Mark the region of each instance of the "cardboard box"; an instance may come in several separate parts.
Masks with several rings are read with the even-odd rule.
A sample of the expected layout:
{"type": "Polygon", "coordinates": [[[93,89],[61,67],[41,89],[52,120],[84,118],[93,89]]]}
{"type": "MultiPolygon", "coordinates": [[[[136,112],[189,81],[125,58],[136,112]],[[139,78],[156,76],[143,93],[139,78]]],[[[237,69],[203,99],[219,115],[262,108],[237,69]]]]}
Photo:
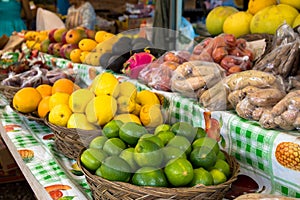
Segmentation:
{"type": "Polygon", "coordinates": [[[196,7],[196,0],[185,0],[184,3],[184,10],[195,9],[196,7]]]}
{"type": "Polygon", "coordinates": [[[18,166],[11,154],[1,137],[0,138],[0,159],[1,171],[2,169],[3,173],[6,173],[10,171],[18,169],[18,166]]]}

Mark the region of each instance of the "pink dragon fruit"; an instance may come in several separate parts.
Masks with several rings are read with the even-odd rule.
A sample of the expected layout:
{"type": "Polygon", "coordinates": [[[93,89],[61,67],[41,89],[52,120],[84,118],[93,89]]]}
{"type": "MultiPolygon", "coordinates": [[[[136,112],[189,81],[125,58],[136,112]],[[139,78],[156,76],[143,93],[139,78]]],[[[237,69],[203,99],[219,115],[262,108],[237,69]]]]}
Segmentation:
{"type": "Polygon", "coordinates": [[[140,71],[150,63],[154,60],[155,60],[155,56],[148,52],[141,52],[137,53],[134,53],[123,65],[123,67],[122,72],[130,77],[130,78],[137,79],[140,71]]]}

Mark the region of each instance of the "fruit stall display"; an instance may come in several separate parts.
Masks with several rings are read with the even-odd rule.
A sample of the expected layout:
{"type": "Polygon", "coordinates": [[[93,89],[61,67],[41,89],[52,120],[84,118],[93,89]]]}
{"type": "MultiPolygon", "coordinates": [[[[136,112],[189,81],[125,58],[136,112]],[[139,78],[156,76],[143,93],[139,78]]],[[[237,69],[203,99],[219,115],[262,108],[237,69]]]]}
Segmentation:
{"type": "MultiPolygon", "coordinates": [[[[154,129],[163,124],[187,123],[194,127],[207,127],[205,131],[206,137],[216,140],[218,144],[237,159],[241,165],[241,174],[237,181],[254,182],[251,192],[277,193],[289,196],[300,197],[300,190],[295,185],[299,184],[299,167],[298,156],[300,144],[297,139],[299,126],[299,62],[299,8],[291,1],[278,3],[274,1],[249,1],[249,8],[247,12],[238,11],[231,7],[218,7],[211,11],[207,18],[207,28],[211,35],[193,47],[191,51],[180,50],[168,51],[160,51],[153,46],[150,41],[137,35],[131,36],[123,34],[114,35],[104,31],[96,32],[79,27],[71,30],[61,29],[50,30],[46,32],[29,31],[24,34],[26,48],[41,55],[45,63],[61,68],[70,69],[86,84],[82,87],[68,79],[61,78],[49,84],[40,81],[30,87],[20,86],[12,101],[13,108],[23,113],[30,113],[42,118],[47,117],[48,122],[64,129],[101,130],[104,135],[109,131],[132,123],[140,129],[146,130],[143,135],[156,136],[154,129]],[[275,23],[271,24],[261,20],[264,15],[271,17],[275,23]],[[212,122],[207,124],[206,110],[211,110],[212,122]],[[220,126],[217,134],[208,127],[216,124],[220,126]],[[32,99],[24,103],[24,99],[29,97],[32,99]],[[244,24],[238,24],[237,19],[244,24]],[[288,173],[289,179],[285,178],[288,173]]],[[[132,143],[119,131],[101,139],[106,146],[96,150],[88,149],[82,153],[80,163],[94,176],[101,176],[109,180],[112,175],[107,175],[109,165],[105,165],[104,158],[111,154],[118,153],[131,147],[133,151],[138,151],[139,144],[132,143]],[[101,152],[103,163],[95,162],[91,165],[93,151],[101,152]],[[120,147],[114,153],[112,145],[120,147]]],[[[165,167],[163,171],[155,171],[172,187],[177,186],[172,180],[174,176],[169,176],[165,167]]],[[[140,185],[140,177],[148,173],[140,174],[130,174],[130,183],[140,185]]],[[[242,193],[233,187],[230,190],[232,197],[242,193]]],[[[194,170],[194,162],[190,152],[186,155],[194,170]]],[[[129,181],[129,174],[120,174],[124,177],[125,182],[129,181]]],[[[200,166],[211,173],[213,168],[200,166]]],[[[188,183],[179,186],[190,186],[192,178],[188,183]]],[[[114,163],[114,157],[106,163],[114,163]]],[[[195,141],[189,141],[190,147],[195,141]]],[[[133,162],[139,162],[137,157],[133,162]]],[[[140,143],[146,143],[144,139],[140,143]]],[[[144,167],[142,163],[137,165],[144,167]]],[[[175,145],[181,147],[185,145],[175,145]]],[[[1,82],[5,83],[8,79],[1,82]]]]}
{"type": "Polygon", "coordinates": [[[117,120],[113,120],[106,124],[103,129],[103,135],[94,138],[90,143],[87,149],[83,149],[77,160],[78,165],[83,169],[92,190],[95,199],[106,198],[110,199],[111,195],[117,195],[121,198],[126,196],[134,199],[143,197],[154,198],[195,199],[208,198],[222,199],[239,172],[237,163],[224,152],[220,150],[218,142],[214,139],[206,136],[205,130],[201,128],[195,128],[187,122],[178,122],[172,125],[166,124],[161,124],[155,128],[154,132],[150,133],[147,129],[133,122],[122,122],[117,120]]]}

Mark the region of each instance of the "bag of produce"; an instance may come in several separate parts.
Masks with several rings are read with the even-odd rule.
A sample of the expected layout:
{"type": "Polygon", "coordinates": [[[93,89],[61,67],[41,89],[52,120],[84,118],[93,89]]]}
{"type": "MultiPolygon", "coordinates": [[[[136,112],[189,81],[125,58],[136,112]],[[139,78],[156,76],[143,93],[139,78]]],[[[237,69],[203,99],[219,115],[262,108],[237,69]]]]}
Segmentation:
{"type": "Polygon", "coordinates": [[[188,61],[191,54],[187,51],[168,51],[156,60],[150,64],[140,71],[138,78],[141,82],[155,89],[163,91],[171,91],[171,83],[170,81],[173,75],[173,71],[181,64],[188,61]]]}
{"type": "Polygon", "coordinates": [[[241,38],[237,38],[231,34],[221,34],[213,38],[210,37],[205,39],[194,47],[191,58],[191,60],[198,60],[203,61],[214,62],[218,64],[225,70],[227,75],[242,71],[252,69],[252,63],[255,57],[254,52],[249,48],[245,39],[241,38]]]}
{"type": "Polygon", "coordinates": [[[204,61],[190,61],[182,64],[177,67],[173,74],[171,81],[171,88],[173,92],[178,92],[184,96],[193,98],[197,98],[206,90],[214,86],[214,85],[225,77],[225,71],[217,63],[204,61]]]}
{"type": "Polygon", "coordinates": [[[292,29],[288,24],[284,24],[278,28],[274,36],[272,46],[272,50],[267,54],[263,57],[256,61],[252,69],[268,72],[270,72],[275,75],[279,75],[285,78],[292,76],[297,74],[299,61],[300,52],[299,48],[300,44],[300,38],[299,34],[292,29]]]}

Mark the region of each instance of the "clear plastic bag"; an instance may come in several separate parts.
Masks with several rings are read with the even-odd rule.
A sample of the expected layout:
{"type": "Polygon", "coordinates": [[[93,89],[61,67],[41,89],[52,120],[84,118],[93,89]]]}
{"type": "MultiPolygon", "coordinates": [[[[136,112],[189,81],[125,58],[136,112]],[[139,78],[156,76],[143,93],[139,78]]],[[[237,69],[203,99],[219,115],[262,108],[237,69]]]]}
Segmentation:
{"type": "Polygon", "coordinates": [[[202,94],[202,89],[207,89],[213,87],[218,81],[222,80],[225,76],[225,72],[218,64],[213,62],[197,61],[190,61],[182,64],[177,67],[173,74],[171,81],[171,88],[173,92],[178,92],[184,96],[188,97],[197,98],[199,97],[199,90],[202,94]]]}
{"type": "Polygon", "coordinates": [[[56,68],[52,70],[48,70],[43,68],[39,68],[38,66],[34,66],[29,70],[18,74],[14,74],[10,75],[7,79],[2,80],[1,85],[8,86],[19,87],[23,88],[24,87],[36,87],[41,84],[46,84],[53,85],[54,82],[59,79],[63,78],[67,78],[73,81],[75,81],[76,75],[78,74],[74,73],[73,69],[67,69],[69,68],[64,69],[56,68]]]}
{"type": "Polygon", "coordinates": [[[236,38],[231,34],[222,34],[211,39],[210,37],[203,40],[198,44],[194,47],[192,55],[190,60],[197,60],[210,62],[214,62],[218,64],[227,71],[227,75],[242,71],[252,69],[252,63],[255,57],[254,52],[248,48],[247,44],[245,39],[240,38],[236,38]]]}
{"type": "Polygon", "coordinates": [[[190,53],[187,51],[168,51],[159,58],[147,66],[139,72],[138,80],[152,88],[163,91],[172,91],[171,88],[171,82],[170,82],[173,75],[173,71],[176,70],[179,65],[183,63],[188,61],[190,57],[190,53]]]}
{"type": "Polygon", "coordinates": [[[300,36],[287,24],[285,23],[279,27],[276,32],[273,39],[271,51],[256,61],[252,69],[268,72],[273,74],[282,76],[284,78],[295,75],[297,74],[299,62],[299,57],[300,49],[299,51],[300,41],[300,36]]]}

